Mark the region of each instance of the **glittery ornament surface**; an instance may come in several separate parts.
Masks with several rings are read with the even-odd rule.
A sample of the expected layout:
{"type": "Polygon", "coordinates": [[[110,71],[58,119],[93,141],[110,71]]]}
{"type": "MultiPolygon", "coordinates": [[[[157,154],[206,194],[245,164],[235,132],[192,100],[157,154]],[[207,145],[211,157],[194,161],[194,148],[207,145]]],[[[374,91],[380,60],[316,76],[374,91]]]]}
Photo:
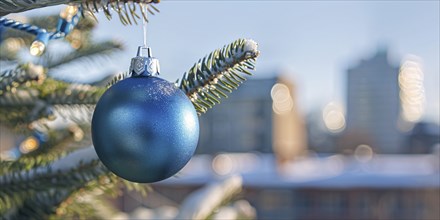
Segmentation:
{"type": "Polygon", "coordinates": [[[92,121],[92,137],[96,152],[105,166],[117,175],[128,180],[136,182],[156,182],[167,178],[178,172],[190,159],[196,148],[199,135],[199,127],[197,114],[191,102],[181,90],[168,81],[155,77],[131,77],[117,83],[106,91],[97,104],[92,121]]]}

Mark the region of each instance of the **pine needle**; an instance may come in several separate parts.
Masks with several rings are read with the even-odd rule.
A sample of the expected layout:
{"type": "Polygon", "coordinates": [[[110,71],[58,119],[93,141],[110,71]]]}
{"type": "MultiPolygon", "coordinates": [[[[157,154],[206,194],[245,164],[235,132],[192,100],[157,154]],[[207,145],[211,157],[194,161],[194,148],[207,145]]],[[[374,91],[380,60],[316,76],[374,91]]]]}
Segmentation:
{"type": "Polygon", "coordinates": [[[176,82],[181,90],[183,90],[192,102],[199,115],[206,112],[216,104],[219,104],[221,98],[227,98],[226,93],[230,93],[247,79],[240,74],[248,75],[252,75],[250,71],[255,69],[254,65],[259,52],[255,41],[247,39],[239,39],[232,43],[214,51],[193,65],[183,76],[181,80],[176,82]]]}

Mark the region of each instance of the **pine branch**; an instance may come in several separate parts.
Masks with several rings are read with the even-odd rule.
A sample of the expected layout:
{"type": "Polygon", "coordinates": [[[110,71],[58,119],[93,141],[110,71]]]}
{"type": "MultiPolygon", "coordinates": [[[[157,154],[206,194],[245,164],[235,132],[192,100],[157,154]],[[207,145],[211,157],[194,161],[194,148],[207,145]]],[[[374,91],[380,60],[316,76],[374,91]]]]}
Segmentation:
{"type": "Polygon", "coordinates": [[[67,153],[80,148],[87,144],[91,142],[90,128],[89,124],[83,128],[76,124],[65,127],[61,128],[51,128],[47,127],[45,131],[41,127],[40,129],[41,131],[32,130],[32,134],[27,138],[34,139],[38,139],[39,142],[35,149],[23,154],[17,161],[22,161],[24,160],[26,164],[33,164],[33,166],[29,166],[28,170],[37,166],[45,165],[52,161],[56,160],[67,153]]]}
{"type": "MultiPolygon", "coordinates": [[[[13,189],[26,190],[24,185],[29,184],[34,184],[35,181],[43,181],[46,179],[57,178],[53,180],[54,186],[59,185],[67,184],[63,178],[59,178],[60,176],[72,176],[70,178],[74,178],[76,177],[66,174],[69,172],[79,170],[83,171],[92,170],[98,173],[103,173],[108,172],[102,164],[98,163],[99,160],[93,147],[88,147],[76,151],[59,160],[56,161],[47,166],[35,168],[31,170],[8,173],[4,175],[0,176],[0,187],[2,190],[6,187],[13,189]]],[[[35,187],[43,187],[41,186],[35,185],[35,187]]]]}
{"type": "Polygon", "coordinates": [[[0,214],[6,219],[48,219],[50,215],[54,214],[56,211],[56,207],[63,201],[71,194],[72,190],[52,189],[48,189],[50,190],[34,191],[30,192],[26,194],[20,193],[15,195],[14,202],[18,203],[12,203],[13,207],[12,205],[7,211],[0,210],[0,214]]]}
{"type": "Polygon", "coordinates": [[[115,11],[118,15],[120,22],[124,25],[128,25],[137,24],[138,19],[144,20],[148,22],[147,13],[154,15],[155,13],[160,11],[153,5],[150,3],[159,3],[161,0],[140,0],[134,1],[126,0],[122,1],[116,0],[109,0],[105,1],[101,0],[83,0],[81,3],[82,8],[89,12],[92,16],[94,12],[102,10],[107,18],[108,20],[112,19],[112,15],[111,10],[115,11]],[[144,8],[143,5],[149,5],[149,7],[144,8]],[[141,15],[136,11],[140,11],[141,15]],[[149,9],[152,8],[153,10],[149,9]]]}
{"type": "Polygon", "coordinates": [[[112,77],[109,82],[108,82],[106,87],[109,88],[118,82],[122,80],[131,76],[132,75],[128,72],[122,72],[124,73],[120,73],[112,77]]]}
{"type": "Polygon", "coordinates": [[[27,130],[27,126],[33,121],[28,120],[28,114],[32,109],[29,107],[22,107],[20,108],[0,108],[0,124],[3,124],[2,125],[10,128],[17,132],[21,132],[27,130]]]}
{"type": "MultiPolygon", "coordinates": [[[[79,142],[83,147],[85,143],[78,139],[84,138],[84,134],[78,126],[69,126],[68,128],[58,129],[51,129],[44,133],[40,132],[37,135],[35,130],[29,130],[27,137],[20,144],[20,151],[24,151],[22,155],[17,159],[13,161],[9,161],[5,160],[0,162],[0,175],[3,175],[9,172],[15,172],[33,169],[37,167],[44,166],[64,156],[75,148],[75,142],[79,142]],[[27,149],[31,152],[26,152],[27,149]],[[70,148],[66,150],[67,147],[70,148]]],[[[89,139],[87,143],[91,143],[89,139]]]]}
{"type": "Polygon", "coordinates": [[[47,165],[52,162],[64,156],[69,152],[67,151],[52,151],[52,152],[32,157],[21,157],[18,159],[14,161],[0,161],[0,175],[4,175],[8,173],[14,173],[22,171],[30,170],[34,168],[47,165]]]}
{"type": "Polygon", "coordinates": [[[113,217],[117,212],[113,206],[107,201],[107,197],[114,197],[119,196],[124,193],[123,189],[127,189],[129,191],[135,191],[145,197],[151,190],[150,186],[147,184],[143,184],[130,182],[120,178],[113,174],[108,175],[104,175],[88,183],[82,189],[77,191],[74,193],[62,203],[58,206],[56,216],[52,216],[56,219],[69,219],[73,218],[78,219],[88,219],[94,216],[99,219],[108,219],[113,217]],[[84,212],[84,208],[88,208],[87,213],[84,212]],[[88,206],[89,204],[93,206],[88,206]]]}
{"type": "MultiPolygon", "coordinates": [[[[159,0],[94,0],[35,0],[31,1],[25,0],[4,0],[0,2],[0,16],[6,15],[10,13],[16,13],[43,7],[65,4],[81,4],[85,10],[95,11],[96,12],[99,10],[103,10],[107,18],[111,19],[111,14],[110,10],[112,9],[116,11],[120,19],[123,24],[131,24],[132,20],[135,24],[137,19],[141,18],[137,12],[137,5],[140,9],[142,14],[142,18],[146,20],[146,12],[142,10],[139,4],[145,4],[158,3],[159,0]],[[129,14],[130,14],[132,18],[131,20],[129,14]]],[[[158,11],[155,7],[151,5],[154,10],[158,11]]],[[[150,13],[155,14],[151,10],[150,13]]]]}
{"type": "Polygon", "coordinates": [[[193,66],[183,77],[178,84],[180,89],[185,92],[192,102],[198,113],[199,114],[205,113],[210,108],[219,103],[221,98],[227,98],[226,93],[229,93],[238,88],[241,83],[246,80],[240,73],[251,75],[250,70],[254,70],[255,61],[260,52],[257,49],[257,44],[255,41],[246,39],[240,39],[230,44],[225,46],[221,49],[216,50],[197,62],[193,66]]]}
{"type": "Polygon", "coordinates": [[[44,101],[48,105],[79,105],[96,104],[100,97],[105,92],[105,88],[96,87],[85,84],[72,84],[48,78],[40,85],[32,86],[24,90],[18,90],[13,93],[7,93],[1,96],[0,97],[0,107],[12,107],[35,106],[39,100],[44,101]]]}
{"type": "Polygon", "coordinates": [[[211,219],[207,217],[212,215],[218,207],[228,202],[232,197],[240,192],[242,188],[242,177],[237,175],[228,178],[220,182],[209,185],[193,193],[184,200],[179,212],[175,219],[211,219]]]}
{"type": "Polygon", "coordinates": [[[108,173],[108,171],[99,161],[93,148],[89,147],[72,153],[61,159],[47,166],[36,168],[31,170],[16,172],[10,172],[0,177],[0,208],[1,206],[0,214],[4,214],[6,210],[15,207],[20,207],[24,201],[37,195],[35,192],[44,191],[50,186],[50,188],[63,188],[65,189],[82,187],[86,183],[96,178],[101,175],[108,173]]]}
{"type": "Polygon", "coordinates": [[[95,106],[96,105],[89,104],[87,105],[55,105],[54,108],[55,112],[64,119],[67,119],[77,124],[89,123],[90,124],[95,106]]]}
{"type": "MultiPolygon", "coordinates": [[[[50,216],[49,219],[55,220],[74,219],[108,219],[112,217],[109,212],[109,216],[107,218],[103,218],[99,214],[97,209],[102,209],[102,206],[98,206],[101,201],[91,198],[87,195],[82,195],[81,200],[85,201],[72,202],[65,206],[61,203],[56,210],[56,213],[50,216]],[[90,199],[93,199],[93,201],[86,201],[90,199]]],[[[71,196],[65,200],[70,200],[71,196]]],[[[110,209],[106,211],[111,211],[110,209]]]]}
{"type": "Polygon", "coordinates": [[[52,69],[60,66],[61,65],[66,64],[73,61],[78,62],[76,61],[80,62],[83,59],[93,59],[93,57],[100,56],[107,56],[111,54],[113,52],[117,50],[121,50],[123,48],[121,43],[114,41],[106,41],[108,42],[97,43],[74,51],[62,57],[52,61],[48,61],[47,68],[52,69]]]}
{"type": "Polygon", "coordinates": [[[36,100],[38,100],[38,91],[37,91],[33,89],[30,89],[25,91],[21,90],[17,90],[16,92],[12,93],[5,93],[4,95],[0,96],[0,110],[2,109],[11,108],[15,108],[19,109],[21,107],[31,107],[35,105],[36,104],[36,100]]]}
{"type": "Polygon", "coordinates": [[[44,82],[41,86],[38,86],[39,92],[39,97],[43,100],[50,105],[92,105],[96,104],[99,99],[106,89],[104,88],[96,87],[85,84],[72,84],[61,81],[48,78],[44,82]]]}
{"type": "Polygon", "coordinates": [[[38,80],[43,78],[44,74],[43,68],[40,66],[36,66],[31,63],[20,65],[15,68],[16,69],[11,70],[7,70],[0,73],[0,96],[4,94],[5,92],[10,91],[25,83],[29,81],[33,81],[38,80]]]}
{"type": "Polygon", "coordinates": [[[128,73],[129,72],[116,73],[116,75],[114,71],[112,71],[105,74],[101,74],[105,76],[104,77],[95,81],[94,81],[89,84],[93,86],[104,87],[109,88],[112,84],[113,86],[112,82],[116,81],[117,78],[122,77],[120,78],[125,78],[128,73]]]}
{"type": "MultiPolygon", "coordinates": [[[[181,80],[176,82],[181,90],[184,91],[191,100],[199,115],[206,112],[210,108],[219,103],[221,98],[227,98],[226,93],[230,93],[240,85],[246,79],[239,74],[243,73],[251,76],[250,70],[255,70],[254,64],[259,53],[257,49],[257,43],[252,40],[240,39],[230,44],[225,46],[221,49],[216,50],[197,62],[183,77],[181,80]]],[[[110,81],[107,88],[122,80],[130,76],[129,73],[124,72],[117,75],[110,81]]]]}
{"type": "Polygon", "coordinates": [[[123,180],[108,171],[100,162],[93,147],[88,147],[76,151],[46,166],[23,171],[9,172],[0,177],[0,214],[7,217],[15,217],[19,218],[33,216],[38,216],[42,218],[55,214],[57,207],[65,208],[77,197],[77,193],[99,189],[104,193],[113,193],[119,190],[121,184],[130,190],[135,190],[144,195],[149,191],[149,186],[145,184],[133,183],[123,180]]]}
{"type": "Polygon", "coordinates": [[[85,84],[72,84],[48,78],[40,85],[32,85],[24,89],[18,89],[15,93],[9,92],[0,96],[0,122],[13,127],[19,127],[43,118],[54,117],[54,113],[60,113],[60,116],[70,119],[75,122],[81,122],[88,121],[94,106],[106,89],[101,87],[96,87],[85,84]]]}

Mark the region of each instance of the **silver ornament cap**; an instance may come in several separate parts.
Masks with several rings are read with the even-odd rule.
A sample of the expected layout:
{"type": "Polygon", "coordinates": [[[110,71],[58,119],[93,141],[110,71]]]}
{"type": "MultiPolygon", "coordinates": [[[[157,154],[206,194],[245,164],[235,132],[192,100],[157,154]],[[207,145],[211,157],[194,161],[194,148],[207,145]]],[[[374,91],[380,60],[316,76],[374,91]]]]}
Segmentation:
{"type": "Polygon", "coordinates": [[[129,70],[132,76],[156,76],[160,74],[160,70],[159,61],[157,58],[153,57],[152,56],[151,48],[147,47],[140,46],[138,47],[137,56],[133,58],[132,57],[131,64],[129,70]],[[143,55],[143,50],[147,50],[147,52],[146,56],[143,55]]]}

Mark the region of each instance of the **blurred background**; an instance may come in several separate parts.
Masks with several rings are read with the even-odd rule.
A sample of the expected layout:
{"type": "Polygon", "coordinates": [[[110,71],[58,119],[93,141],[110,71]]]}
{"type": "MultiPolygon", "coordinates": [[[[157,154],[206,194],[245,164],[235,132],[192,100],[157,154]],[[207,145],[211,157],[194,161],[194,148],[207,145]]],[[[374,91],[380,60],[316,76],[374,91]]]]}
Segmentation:
{"type": "MultiPolygon", "coordinates": [[[[115,202],[124,212],[131,212],[140,206],[149,208],[172,207],[181,203],[185,197],[207,183],[232,175],[242,175],[243,190],[239,197],[249,201],[258,219],[440,219],[440,113],[439,96],[440,6],[438,1],[310,1],[163,1],[157,6],[162,12],[149,18],[148,31],[148,45],[152,47],[154,56],[160,59],[163,78],[174,82],[196,61],[210,51],[241,37],[251,38],[258,42],[261,53],[255,74],[226,100],[200,117],[201,134],[197,153],[186,167],[176,177],[151,185],[155,190],[146,197],[128,193],[115,202]]],[[[108,65],[88,69],[65,77],[85,82],[105,77],[102,72],[114,73],[127,70],[131,59],[143,41],[142,26],[124,26],[114,20],[108,21],[100,13],[96,40],[119,39],[127,49],[117,54],[108,65]]],[[[44,13],[59,13],[60,6],[23,13],[30,16],[44,13]]]]}

